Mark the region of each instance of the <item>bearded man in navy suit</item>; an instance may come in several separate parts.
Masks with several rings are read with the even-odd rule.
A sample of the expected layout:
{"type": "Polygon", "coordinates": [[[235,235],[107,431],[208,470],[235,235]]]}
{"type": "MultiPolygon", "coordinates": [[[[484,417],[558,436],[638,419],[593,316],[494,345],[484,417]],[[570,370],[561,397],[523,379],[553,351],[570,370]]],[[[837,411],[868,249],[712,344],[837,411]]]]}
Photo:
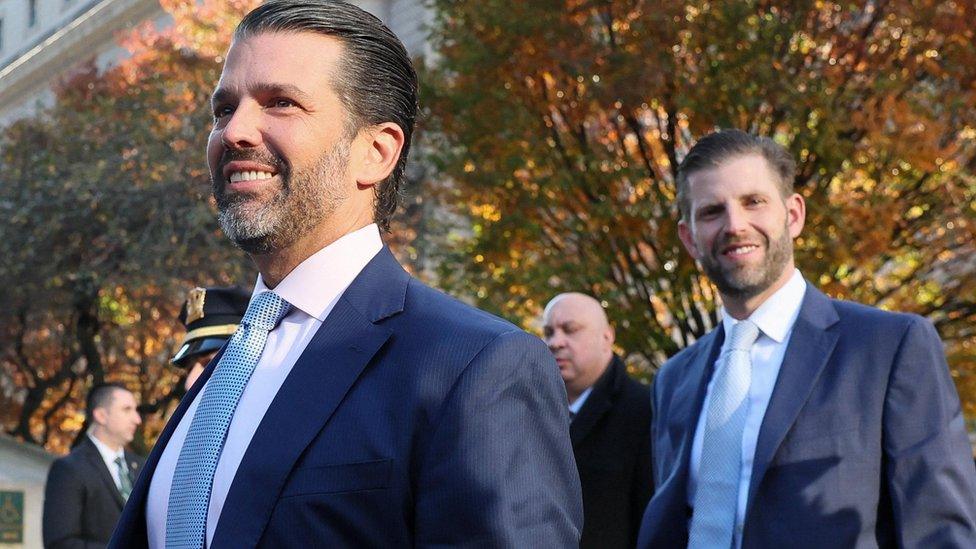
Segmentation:
{"type": "Polygon", "coordinates": [[[212,101],[214,120],[207,153],[223,231],[252,258],[260,272],[242,325],[177,408],[150,456],[113,539],[113,547],[450,547],[572,547],[578,544],[582,520],[580,489],[570,442],[565,392],[556,365],[543,342],[510,324],[432,290],[406,274],[379,238],[395,210],[417,108],[417,80],[403,45],[377,18],[343,1],[270,1],[255,9],[239,24],[212,101]],[[231,417],[224,431],[213,429],[225,416],[229,402],[231,417]],[[216,463],[209,444],[218,443],[216,463]]]}
{"type": "Polygon", "coordinates": [[[719,289],[724,309],[721,325],[667,362],[657,375],[653,389],[652,447],[656,491],[644,514],[638,547],[850,548],[887,547],[976,547],[976,477],[958,398],[937,333],[926,319],[828,298],[804,279],[794,265],[792,240],[800,234],[805,220],[805,200],[793,191],[795,164],[788,152],[774,141],[733,130],[707,135],[690,150],[679,169],[678,190],[680,240],[719,289]]]}

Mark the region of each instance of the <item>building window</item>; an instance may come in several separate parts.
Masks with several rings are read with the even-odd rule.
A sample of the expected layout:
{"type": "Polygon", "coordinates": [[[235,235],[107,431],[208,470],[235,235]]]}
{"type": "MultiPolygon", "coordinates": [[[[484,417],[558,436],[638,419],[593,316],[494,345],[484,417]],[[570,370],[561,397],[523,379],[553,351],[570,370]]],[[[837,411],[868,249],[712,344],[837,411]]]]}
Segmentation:
{"type": "Polygon", "coordinates": [[[37,22],[37,0],[28,0],[28,26],[31,27],[35,26],[37,22]]]}

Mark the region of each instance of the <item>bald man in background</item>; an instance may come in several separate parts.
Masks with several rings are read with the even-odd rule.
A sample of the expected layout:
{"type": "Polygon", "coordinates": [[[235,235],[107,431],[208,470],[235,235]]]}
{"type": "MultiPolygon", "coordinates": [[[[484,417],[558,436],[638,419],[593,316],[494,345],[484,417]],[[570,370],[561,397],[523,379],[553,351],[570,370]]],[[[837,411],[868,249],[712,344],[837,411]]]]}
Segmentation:
{"type": "Polygon", "coordinates": [[[623,361],[613,353],[614,332],[600,303],[592,297],[579,293],[564,293],[553,298],[546,307],[543,315],[544,339],[554,355],[567,391],[571,416],[570,434],[582,486],[584,515],[581,548],[631,548],[635,546],[643,511],[653,491],[649,439],[651,412],[649,388],[628,377],[623,361]]]}

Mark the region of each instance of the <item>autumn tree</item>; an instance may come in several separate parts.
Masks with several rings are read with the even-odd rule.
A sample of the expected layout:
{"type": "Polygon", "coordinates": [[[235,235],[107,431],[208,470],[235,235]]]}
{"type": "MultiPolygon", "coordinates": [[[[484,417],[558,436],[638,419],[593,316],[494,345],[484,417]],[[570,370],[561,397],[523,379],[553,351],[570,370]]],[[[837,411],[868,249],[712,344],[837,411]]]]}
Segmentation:
{"type": "Polygon", "coordinates": [[[457,244],[442,256],[441,282],[456,291],[476,296],[481,305],[530,325],[547,299],[559,291],[582,290],[600,297],[616,324],[621,348],[655,366],[717,324],[717,294],[683,250],[677,238],[674,204],[676,166],[696,138],[717,128],[737,128],[772,137],[790,149],[800,163],[795,186],[808,199],[808,225],[797,243],[799,267],[808,279],[835,296],[922,314],[932,319],[949,345],[950,361],[971,415],[976,409],[976,252],[976,48],[972,48],[976,15],[973,1],[890,0],[769,2],[763,1],[537,0],[433,1],[436,13],[432,34],[439,61],[426,92],[431,160],[446,182],[440,192],[469,229],[447,235],[457,244]]]}
{"type": "Polygon", "coordinates": [[[153,440],[168,405],[182,394],[181,371],[167,364],[182,331],[175,317],[188,287],[242,281],[246,260],[220,233],[208,198],[210,187],[204,152],[210,121],[209,99],[234,25],[257,1],[203,2],[169,0],[161,3],[174,19],[172,27],[158,32],[148,23],[122,38],[131,56],[102,73],[90,66],[79,68],[59,87],[54,105],[5,129],[0,137],[0,158],[5,176],[0,191],[0,276],[5,282],[0,289],[0,405],[4,430],[18,437],[62,451],[79,426],[84,394],[92,383],[121,379],[140,394],[146,412],[157,419],[145,425],[142,443],[153,440]]]}

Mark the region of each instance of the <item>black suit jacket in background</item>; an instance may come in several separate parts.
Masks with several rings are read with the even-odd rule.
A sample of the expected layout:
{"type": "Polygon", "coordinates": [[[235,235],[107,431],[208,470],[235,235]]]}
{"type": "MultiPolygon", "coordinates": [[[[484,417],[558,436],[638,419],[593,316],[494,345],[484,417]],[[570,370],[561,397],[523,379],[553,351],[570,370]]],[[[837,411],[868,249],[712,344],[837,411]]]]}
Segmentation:
{"type": "Polygon", "coordinates": [[[608,368],[594,385],[592,391],[571,424],[570,433],[582,487],[584,514],[584,525],[581,541],[581,549],[634,548],[644,509],[653,492],[650,446],[651,405],[649,388],[630,378],[621,358],[614,356],[608,368]]]}
{"type": "MultiPolygon", "coordinates": [[[[55,461],[49,471],[45,492],[43,519],[43,532],[44,546],[49,549],[83,549],[105,548],[120,516],[124,503],[119,491],[96,446],[88,437],[84,436],[83,440],[66,456],[55,461]]],[[[134,485],[144,459],[127,451],[125,453],[130,479],[134,485]]]]}

